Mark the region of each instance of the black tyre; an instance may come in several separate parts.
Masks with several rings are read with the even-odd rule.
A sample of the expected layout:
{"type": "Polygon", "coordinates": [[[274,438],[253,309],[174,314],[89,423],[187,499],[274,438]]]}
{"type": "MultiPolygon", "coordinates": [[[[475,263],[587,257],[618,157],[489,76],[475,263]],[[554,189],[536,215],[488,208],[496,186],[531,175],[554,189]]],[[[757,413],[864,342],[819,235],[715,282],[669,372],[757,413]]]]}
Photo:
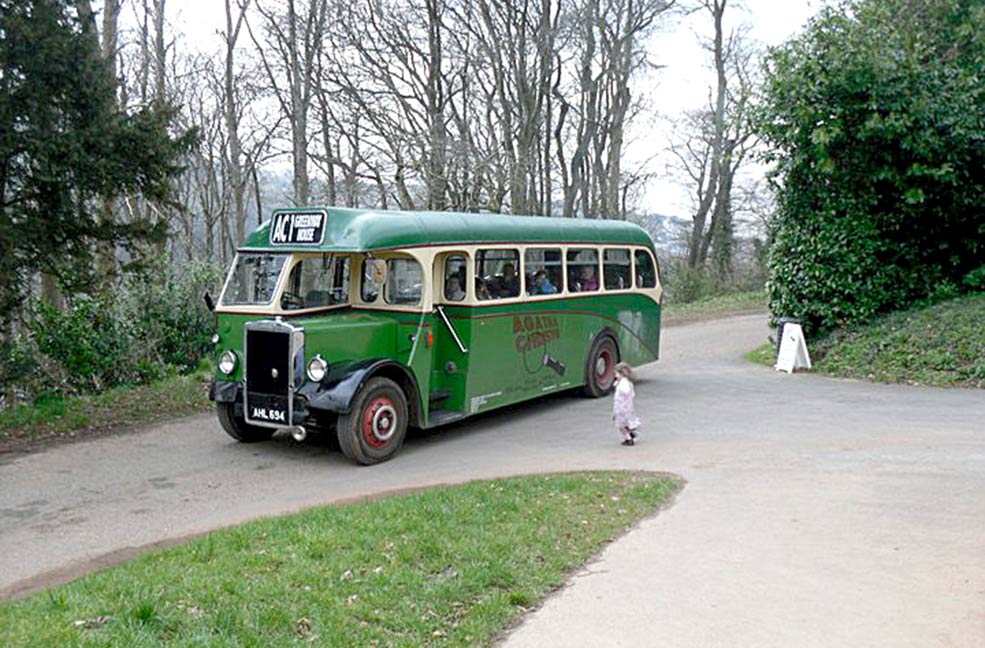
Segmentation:
{"type": "Polygon", "coordinates": [[[347,414],[340,414],[337,423],[337,435],[340,448],[348,459],[364,465],[376,464],[390,459],[400,448],[405,438],[408,421],[408,408],[405,395],[394,381],[381,377],[370,378],[356,395],[347,414]]]}
{"type": "Polygon", "coordinates": [[[586,384],[582,391],[586,396],[597,398],[607,395],[612,389],[615,379],[615,366],[619,361],[619,354],[618,347],[613,338],[604,335],[596,339],[589,351],[586,370],[586,384]]]}
{"type": "Polygon", "coordinates": [[[270,439],[275,431],[274,429],[248,424],[242,418],[235,416],[234,403],[217,403],[217,413],[220,424],[228,435],[240,442],[249,443],[264,441],[270,439]]]}

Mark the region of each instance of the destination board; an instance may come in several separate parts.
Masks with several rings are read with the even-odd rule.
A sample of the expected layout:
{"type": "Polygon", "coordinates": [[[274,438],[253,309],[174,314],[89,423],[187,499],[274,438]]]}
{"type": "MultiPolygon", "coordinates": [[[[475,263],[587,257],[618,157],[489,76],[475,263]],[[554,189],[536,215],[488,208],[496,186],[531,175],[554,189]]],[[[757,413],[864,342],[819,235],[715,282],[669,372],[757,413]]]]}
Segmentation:
{"type": "Polygon", "coordinates": [[[299,211],[292,211],[275,211],[271,223],[269,239],[271,245],[318,245],[322,243],[325,233],[327,218],[327,213],[323,210],[313,211],[309,210],[299,211]]]}

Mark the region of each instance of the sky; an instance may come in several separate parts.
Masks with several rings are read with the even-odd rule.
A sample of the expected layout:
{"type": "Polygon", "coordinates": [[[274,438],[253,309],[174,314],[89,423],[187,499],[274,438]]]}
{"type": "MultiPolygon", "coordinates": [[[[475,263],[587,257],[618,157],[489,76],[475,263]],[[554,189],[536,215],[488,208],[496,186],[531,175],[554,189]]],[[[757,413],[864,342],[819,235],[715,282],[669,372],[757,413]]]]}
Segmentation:
{"type": "MultiPolygon", "coordinates": [[[[654,60],[663,67],[637,85],[637,92],[647,93],[656,114],[647,116],[637,123],[625,153],[624,168],[638,166],[645,162],[647,170],[654,175],[640,203],[641,211],[688,218],[692,207],[687,192],[667,169],[673,158],[665,151],[671,138],[675,115],[706,104],[714,74],[708,64],[707,54],[698,43],[702,32],[711,28],[710,21],[702,11],[687,17],[679,18],[654,35],[651,45],[654,60]]],[[[745,22],[749,25],[750,37],[766,46],[778,45],[799,31],[826,0],[730,0],[726,15],[734,28],[745,22]]],[[[216,31],[225,24],[224,3],[220,0],[166,0],[167,19],[176,30],[185,34],[189,42],[210,50],[209,42],[217,43],[216,31]]],[[[765,169],[753,168],[749,170],[750,177],[761,176],[765,169]]]]}
{"type": "MultiPolygon", "coordinates": [[[[673,156],[666,151],[673,134],[675,117],[688,110],[707,106],[714,78],[709,53],[702,49],[700,42],[712,34],[713,26],[706,12],[701,11],[680,19],[661,34],[654,35],[651,49],[655,61],[662,66],[647,83],[656,112],[647,123],[638,126],[636,136],[627,148],[626,159],[630,167],[649,160],[647,169],[656,175],[649,183],[640,206],[643,211],[670,216],[689,217],[693,208],[689,191],[668,167],[673,163],[673,156]]],[[[778,45],[797,33],[824,4],[824,0],[745,0],[728,4],[726,13],[727,29],[748,25],[750,38],[766,47],[778,45]]],[[[752,164],[745,174],[748,179],[762,178],[766,169],[752,164]]]]}

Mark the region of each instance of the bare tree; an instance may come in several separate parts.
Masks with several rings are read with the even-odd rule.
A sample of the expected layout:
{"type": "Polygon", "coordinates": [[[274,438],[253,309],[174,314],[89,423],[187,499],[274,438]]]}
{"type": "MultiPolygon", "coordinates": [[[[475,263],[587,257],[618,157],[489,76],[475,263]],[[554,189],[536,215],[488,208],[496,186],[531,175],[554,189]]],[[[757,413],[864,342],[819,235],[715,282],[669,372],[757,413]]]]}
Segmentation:
{"type": "Polygon", "coordinates": [[[256,2],[256,7],[263,20],[263,44],[247,23],[251,37],[258,50],[271,89],[289,123],[294,177],[294,200],[296,204],[305,204],[309,201],[310,185],[308,170],[308,145],[309,135],[308,118],[313,96],[318,56],[324,40],[327,10],[327,0],[301,0],[302,11],[298,12],[296,0],[287,0],[285,13],[279,13],[267,3],[256,2]]]}
{"type": "Polygon", "coordinates": [[[223,104],[226,132],[228,140],[228,168],[229,192],[232,196],[232,217],[235,241],[242,241],[245,237],[245,196],[247,188],[242,163],[242,146],[240,138],[240,104],[236,86],[236,67],[235,62],[236,46],[250,0],[237,0],[234,7],[233,0],[224,0],[226,24],[222,36],[225,46],[225,63],[223,79],[223,104]]]}
{"type": "Polygon", "coordinates": [[[556,80],[552,94],[559,105],[558,121],[555,131],[564,192],[563,215],[569,217],[579,214],[588,217],[625,217],[620,211],[620,193],[623,186],[621,161],[626,129],[633,113],[632,78],[650,63],[645,38],[657,23],[658,18],[674,7],[674,0],[582,0],[574,10],[574,31],[571,39],[575,69],[572,74],[576,90],[570,98],[564,94],[561,82],[556,80]],[[570,134],[572,150],[569,157],[565,156],[562,138],[566,128],[570,134]]]}
{"type": "Polygon", "coordinates": [[[689,127],[684,129],[686,141],[674,144],[671,149],[678,160],[678,165],[690,179],[695,192],[696,206],[688,247],[687,266],[691,269],[705,268],[710,254],[714,261],[714,269],[719,278],[726,279],[731,273],[733,242],[733,188],[735,175],[745,160],[754,141],[748,118],[748,106],[752,84],[749,74],[752,56],[745,44],[745,30],[733,31],[726,36],[723,24],[728,0],[702,0],[699,9],[707,13],[713,26],[713,38],[705,45],[711,54],[716,77],[708,108],[690,114],[688,120],[689,127]]]}

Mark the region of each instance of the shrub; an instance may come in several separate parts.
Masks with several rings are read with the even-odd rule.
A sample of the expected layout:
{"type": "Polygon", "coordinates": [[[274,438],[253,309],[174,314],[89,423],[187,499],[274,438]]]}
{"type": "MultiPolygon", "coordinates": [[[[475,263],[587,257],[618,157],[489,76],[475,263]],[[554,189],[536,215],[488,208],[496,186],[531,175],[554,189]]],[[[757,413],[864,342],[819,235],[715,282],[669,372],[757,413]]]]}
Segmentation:
{"type": "Polygon", "coordinates": [[[211,347],[210,338],[213,332],[213,317],[204,306],[202,296],[207,288],[215,287],[221,276],[221,270],[213,264],[198,263],[188,266],[181,275],[170,277],[162,283],[146,283],[138,280],[130,282],[125,292],[129,300],[128,308],[137,326],[136,337],[147,345],[146,351],[150,361],[185,372],[195,369],[211,347]]]}
{"type": "MultiPolygon", "coordinates": [[[[114,301],[105,297],[97,298],[83,295],[74,298],[64,311],[39,303],[34,316],[29,322],[39,353],[59,367],[65,383],[64,392],[79,393],[98,391],[125,382],[139,382],[155,377],[139,371],[141,364],[136,356],[139,349],[135,344],[132,326],[120,313],[114,301]]],[[[50,386],[56,391],[62,391],[56,383],[50,386]]]]}
{"type": "Polygon", "coordinates": [[[71,297],[64,311],[35,302],[21,332],[5,341],[0,349],[0,391],[7,397],[3,404],[42,398],[101,392],[116,385],[146,383],[170,374],[194,372],[210,351],[213,318],[200,298],[207,288],[215,288],[222,270],[212,264],[191,264],[179,274],[166,273],[163,280],[151,280],[148,275],[130,276],[112,293],[98,296],[78,295],[71,297]]]}
{"type": "Polygon", "coordinates": [[[985,92],[980,76],[985,62],[985,5],[954,0],[917,4],[904,0],[863,0],[823,10],[801,35],[772,52],[767,62],[764,98],[757,120],[760,133],[773,152],[767,158],[776,164],[778,190],[769,281],[770,306],[774,315],[797,317],[813,332],[871,318],[876,313],[895,310],[917,301],[954,294],[957,288],[973,291],[982,276],[973,274],[985,257],[985,92]]]}

